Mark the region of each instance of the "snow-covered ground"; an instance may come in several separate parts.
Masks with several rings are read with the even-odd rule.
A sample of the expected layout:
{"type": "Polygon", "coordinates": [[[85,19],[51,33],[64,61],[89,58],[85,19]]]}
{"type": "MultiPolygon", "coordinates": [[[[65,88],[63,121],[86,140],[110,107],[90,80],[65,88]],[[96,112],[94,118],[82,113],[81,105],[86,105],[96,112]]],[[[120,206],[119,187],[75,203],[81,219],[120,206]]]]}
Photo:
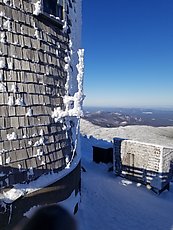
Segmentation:
{"type": "Polygon", "coordinates": [[[81,120],[81,134],[84,136],[81,138],[82,156],[82,165],[86,170],[86,172],[82,172],[82,194],[80,207],[77,216],[79,226],[79,230],[107,230],[132,230],[173,230],[173,185],[171,185],[170,191],[165,191],[159,196],[155,194],[144,186],[127,180],[120,177],[116,177],[112,172],[108,172],[108,166],[104,164],[97,164],[92,161],[92,145],[97,145],[110,144],[105,141],[111,141],[113,137],[123,137],[135,140],[159,144],[169,146],[173,146],[173,127],[156,128],[144,126],[137,126],[113,128],[103,128],[93,125],[87,121],[81,120]]]}

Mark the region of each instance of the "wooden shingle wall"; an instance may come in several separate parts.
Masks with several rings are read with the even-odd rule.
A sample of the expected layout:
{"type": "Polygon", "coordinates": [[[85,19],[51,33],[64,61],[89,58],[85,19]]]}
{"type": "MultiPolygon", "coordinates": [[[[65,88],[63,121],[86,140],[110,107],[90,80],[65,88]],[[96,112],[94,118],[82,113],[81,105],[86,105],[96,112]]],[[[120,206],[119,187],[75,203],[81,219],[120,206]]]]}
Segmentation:
{"type": "Polygon", "coordinates": [[[39,18],[41,17],[33,15],[34,7],[31,1],[23,0],[10,0],[8,1],[0,0],[0,116],[0,188],[8,187],[14,184],[32,180],[36,178],[42,174],[51,170],[61,170],[66,166],[65,161],[65,155],[70,154],[70,148],[66,133],[62,128],[62,124],[54,122],[51,115],[55,107],[59,107],[63,109],[63,102],[62,98],[65,94],[66,72],[64,68],[66,64],[64,60],[68,47],[68,35],[64,33],[62,29],[52,24],[48,19],[44,21],[39,18]]]}

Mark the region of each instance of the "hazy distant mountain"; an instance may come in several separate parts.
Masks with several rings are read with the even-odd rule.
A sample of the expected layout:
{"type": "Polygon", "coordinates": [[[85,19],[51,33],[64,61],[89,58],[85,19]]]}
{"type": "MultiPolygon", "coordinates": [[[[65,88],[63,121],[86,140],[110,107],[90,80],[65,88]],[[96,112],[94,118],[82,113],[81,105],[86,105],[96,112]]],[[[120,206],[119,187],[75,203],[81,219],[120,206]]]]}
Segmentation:
{"type": "Polygon", "coordinates": [[[84,115],[84,119],[91,122],[91,123],[104,127],[115,127],[131,125],[147,125],[156,127],[165,126],[173,126],[173,110],[162,110],[148,109],[150,110],[144,109],[117,108],[115,109],[110,109],[110,111],[89,109],[85,111],[84,115]]]}

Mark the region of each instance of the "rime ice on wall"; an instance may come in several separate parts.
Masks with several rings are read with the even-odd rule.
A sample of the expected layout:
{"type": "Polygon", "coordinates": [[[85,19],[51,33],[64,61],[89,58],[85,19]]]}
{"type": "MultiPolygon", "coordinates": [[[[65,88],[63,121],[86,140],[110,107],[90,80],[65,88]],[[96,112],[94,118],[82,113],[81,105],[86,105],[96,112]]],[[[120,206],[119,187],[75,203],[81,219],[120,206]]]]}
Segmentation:
{"type": "Polygon", "coordinates": [[[83,89],[83,83],[84,65],[83,61],[84,57],[84,50],[80,49],[81,23],[81,1],[79,0],[74,3],[72,8],[70,1],[67,1],[66,9],[69,13],[66,16],[64,27],[64,32],[69,32],[69,48],[71,49],[66,50],[67,56],[64,60],[66,61],[65,69],[67,73],[67,80],[65,86],[65,94],[63,100],[64,108],[62,109],[59,107],[55,108],[52,115],[56,122],[59,121],[63,124],[64,129],[68,134],[70,129],[71,135],[70,140],[73,147],[71,159],[67,155],[66,161],[69,166],[72,161],[74,156],[75,156],[76,152],[79,152],[79,118],[83,115],[82,106],[84,98],[83,89]],[[72,22],[68,24],[67,21],[72,22]]]}
{"type": "Polygon", "coordinates": [[[5,1],[0,0],[0,96],[0,173],[0,187],[3,189],[18,183],[34,180],[43,174],[54,171],[58,172],[66,167],[70,167],[75,155],[79,153],[78,137],[79,125],[79,118],[82,113],[83,89],[83,50],[80,50],[80,38],[79,29],[81,21],[81,1],[66,1],[65,12],[66,18],[64,22],[64,30],[49,23],[44,23],[39,16],[41,9],[40,1],[13,0],[5,1]]]}
{"type": "Polygon", "coordinates": [[[34,3],[34,8],[35,6],[33,13],[35,15],[39,15],[41,12],[42,7],[41,0],[38,1],[34,3]]]}
{"type": "Polygon", "coordinates": [[[132,166],[141,169],[141,168],[147,170],[160,173],[168,173],[170,168],[170,161],[173,160],[173,149],[171,148],[167,148],[162,146],[134,141],[130,140],[123,140],[121,146],[121,152],[122,164],[132,166]]]}
{"type": "MultiPolygon", "coordinates": [[[[121,170],[120,174],[124,176],[145,183],[143,184],[148,184],[153,188],[154,188],[156,192],[160,191],[166,188],[171,180],[173,176],[172,168],[173,156],[173,148],[165,147],[163,146],[146,143],[139,142],[131,140],[121,140],[121,152],[119,149],[118,145],[116,141],[114,146],[115,148],[114,154],[120,151],[121,160],[120,161],[121,166],[121,170]]],[[[114,168],[116,173],[117,165],[116,158],[115,158],[114,168]]]]}

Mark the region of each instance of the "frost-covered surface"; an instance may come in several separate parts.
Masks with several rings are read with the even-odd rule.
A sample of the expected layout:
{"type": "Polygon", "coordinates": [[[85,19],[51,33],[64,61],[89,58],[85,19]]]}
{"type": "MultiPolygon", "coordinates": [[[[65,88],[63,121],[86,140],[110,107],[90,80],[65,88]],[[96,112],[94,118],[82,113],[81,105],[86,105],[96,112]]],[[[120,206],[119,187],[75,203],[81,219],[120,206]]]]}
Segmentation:
{"type": "Polygon", "coordinates": [[[10,133],[12,134],[7,134],[7,139],[9,140],[13,140],[17,139],[17,136],[15,132],[10,133]]]}
{"type": "MultiPolygon", "coordinates": [[[[77,79],[78,86],[77,91],[73,94],[75,95],[71,96],[70,88],[72,87],[74,83],[71,82],[68,77],[66,84],[66,94],[63,98],[63,101],[65,106],[65,110],[63,110],[59,107],[55,108],[52,114],[52,117],[55,118],[56,121],[58,121],[62,118],[67,117],[75,117],[80,118],[81,115],[83,115],[83,111],[82,107],[84,98],[83,89],[83,84],[84,64],[84,60],[83,62],[84,56],[84,51],[83,49],[79,49],[78,52],[79,63],[75,66],[77,66],[78,73],[74,81],[77,79]]],[[[65,65],[68,65],[67,70],[67,74],[70,75],[69,69],[71,68],[70,61],[69,62],[69,63],[65,65]]]]}
{"type": "Polygon", "coordinates": [[[173,226],[173,220],[172,216],[173,210],[173,185],[171,185],[170,191],[165,191],[160,195],[158,196],[139,183],[132,182],[115,176],[112,172],[108,172],[108,166],[103,164],[97,164],[92,161],[92,145],[93,145],[105,142],[105,139],[112,140],[112,136],[118,136],[140,140],[145,139],[145,141],[152,139],[151,142],[155,141],[162,142],[163,141],[172,146],[172,139],[173,129],[172,127],[160,128],[145,127],[137,126],[113,128],[102,128],[91,124],[82,120],[81,125],[81,132],[87,137],[82,137],[81,143],[82,149],[82,164],[86,171],[82,173],[82,194],[81,201],[82,199],[77,217],[79,224],[79,230],[86,230],[90,229],[95,230],[99,229],[103,230],[107,229],[112,230],[139,230],[137,229],[144,230],[172,230],[173,226]],[[92,138],[88,138],[91,135],[95,136],[92,138]],[[168,137],[164,137],[166,133],[168,137]]]}
{"type": "Polygon", "coordinates": [[[77,91],[78,85],[76,77],[77,75],[78,74],[76,65],[78,61],[78,55],[77,51],[81,48],[81,30],[82,16],[82,12],[81,8],[82,2],[81,0],[78,0],[73,2],[73,7],[71,7],[67,0],[67,5],[65,10],[69,12],[66,16],[64,23],[64,32],[67,32],[68,28],[71,31],[69,35],[69,45],[70,51],[66,50],[67,54],[67,58],[66,59],[67,63],[66,67],[68,70],[67,81],[66,86],[66,90],[68,90],[68,94],[71,96],[73,96],[77,91]],[[72,26],[69,25],[68,21],[70,21],[72,26]],[[69,64],[73,67],[72,68],[68,68],[70,67],[69,64]]]}
{"type": "Polygon", "coordinates": [[[94,125],[89,122],[85,120],[81,119],[81,134],[89,136],[93,136],[98,139],[103,139],[107,141],[112,141],[113,137],[118,137],[127,139],[131,139],[135,141],[141,141],[147,143],[155,144],[163,146],[168,146],[173,147],[173,127],[159,127],[159,128],[147,126],[130,126],[114,128],[104,128],[94,125]]]}
{"type": "Polygon", "coordinates": [[[8,29],[6,30],[11,31],[11,23],[9,18],[4,22],[3,27],[4,25],[4,29],[8,29]]]}
{"type": "Polygon", "coordinates": [[[2,92],[6,92],[6,85],[4,83],[0,82],[0,91],[2,92]]]}
{"type": "MultiPolygon", "coordinates": [[[[69,12],[66,16],[64,23],[64,32],[67,32],[67,28],[71,31],[69,34],[69,48],[71,49],[65,51],[67,55],[65,58],[66,65],[65,66],[65,70],[67,74],[67,78],[65,86],[65,94],[63,97],[63,103],[64,107],[62,110],[60,107],[54,108],[54,111],[52,112],[52,116],[56,122],[60,122],[63,124],[63,128],[66,132],[68,137],[70,132],[70,136],[71,140],[71,146],[73,146],[72,155],[71,159],[66,158],[66,162],[69,168],[76,153],[80,154],[79,132],[80,118],[83,114],[83,109],[82,107],[84,98],[83,87],[84,65],[84,50],[80,48],[81,42],[81,0],[73,1],[73,7],[68,6],[69,12]],[[67,20],[72,22],[67,24],[67,20]]],[[[66,8],[69,3],[70,2],[66,1],[66,8]]]]}
{"type": "Polygon", "coordinates": [[[1,43],[5,43],[5,33],[3,32],[1,32],[0,37],[0,41],[1,43]]]}
{"type": "Polygon", "coordinates": [[[14,104],[14,97],[13,96],[9,96],[8,99],[8,103],[6,103],[10,106],[13,106],[14,104]]]}
{"type": "MultiPolygon", "coordinates": [[[[84,97],[83,92],[83,77],[84,65],[83,61],[84,55],[84,51],[80,46],[80,38],[81,8],[81,0],[76,1],[65,1],[65,4],[71,4],[70,11],[68,16],[72,23],[67,23],[68,33],[71,31],[69,35],[69,48],[66,42],[68,35],[64,29],[65,34],[58,37],[55,41],[59,40],[57,43],[57,51],[56,53],[59,57],[59,53],[67,46],[65,62],[66,62],[65,68],[67,75],[67,80],[65,86],[65,96],[62,98],[64,103],[54,103],[54,106],[59,106],[58,108],[55,108],[55,112],[53,116],[55,118],[55,122],[61,122],[63,127],[63,131],[66,131],[66,140],[71,142],[69,143],[65,143],[64,132],[59,132],[59,137],[56,138],[57,146],[60,145],[61,138],[63,139],[62,146],[68,144],[72,148],[66,153],[66,168],[58,173],[52,173],[53,170],[48,174],[40,176],[38,179],[29,183],[24,183],[29,177],[29,176],[34,174],[34,168],[27,165],[27,171],[26,180],[21,178],[22,184],[15,184],[17,180],[13,181],[13,177],[9,180],[8,175],[4,179],[2,186],[7,187],[7,189],[3,189],[0,194],[0,199],[1,205],[10,204],[23,196],[41,189],[59,180],[71,172],[78,164],[80,160],[79,119],[82,114],[82,105],[84,97]],[[60,110],[60,105],[64,110],[60,110]]],[[[15,111],[16,118],[24,111],[26,116],[23,120],[28,120],[27,117],[33,116],[33,110],[35,116],[35,109],[32,110],[32,104],[46,105],[46,103],[36,102],[36,100],[41,92],[37,92],[37,97],[33,97],[33,101],[30,96],[30,105],[27,104],[27,97],[22,97],[23,94],[19,91],[30,91],[29,87],[20,89],[12,78],[13,76],[12,71],[10,77],[14,83],[7,84],[3,82],[0,83],[0,91],[6,92],[8,88],[8,100],[6,100],[5,104],[10,110],[14,109],[15,111]],[[21,106],[26,106],[26,110],[22,110],[21,106]],[[7,105],[12,106],[13,108],[9,108],[7,105]]],[[[27,126],[24,122],[21,126],[28,130],[19,134],[17,128],[19,119],[13,119],[15,128],[5,134],[5,140],[11,141],[16,140],[22,136],[27,141],[30,146],[39,148],[33,148],[32,157],[40,160],[39,164],[43,165],[46,163],[42,159],[43,151],[40,146],[45,145],[47,140],[44,136],[43,129],[39,139],[33,139],[30,137],[37,137],[37,132],[40,128],[36,131],[29,131],[33,124],[33,122],[35,127],[42,125],[39,118],[38,125],[31,117],[32,122],[27,126]]],[[[26,15],[28,18],[28,23],[19,23],[21,26],[21,31],[18,32],[22,38],[24,37],[34,41],[43,39],[42,33],[47,33],[46,37],[51,36],[50,31],[47,31],[47,23],[44,29],[40,24],[41,28],[37,28],[33,20],[33,15],[26,10],[26,15]],[[33,29],[31,34],[26,34],[28,24],[32,20],[33,29]]],[[[12,57],[7,59],[1,56],[0,61],[0,79],[3,81],[4,68],[5,70],[15,70],[15,62],[12,57]]],[[[32,73],[33,69],[29,63],[31,60],[27,56],[21,60],[19,49],[19,58],[17,52],[14,54],[17,59],[16,63],[21,61],[26,63],[21,65],[21,71],[32,73]]],[[[0,164],[13,166],[13,159],[6,149],[2,149],[0,155],[0,164]],[[3,158],[5,155],[5,161],[3,158]]],[[[12,28],[13,22],[17,23],[15,17],[9,18],[3,16],[3,28],[14,35],[15,33],[15,28],[12,28]]],[[[36,15],[40,14],[42,9],[41,0],[33,2],[34,12],[32,12],[36,15]]],[[[60,97],[64,94],[64,81],[59,81],[61,87],[57,96],[60,97]]],[[[23,167],[21,159],[26,162],[27,159],[23,159],[21,157],[15,166],[22,172],[23,167]]],[[[1,31],[0,36],[1,45],[6,42],[6,31],[5,33],[1,31]]],[[[22,43],[17,45],[18,41],[17,40],[12,42],[12,44],[22,48],[22,43]]],[[[46,111],[43,115],[47,115],[48,111],[40,109],[39,113],[46,111]]],[[[4,0],[4,4],[11,4],[12,1],[4,0]]],[[[20,2],[22,12],[26,4],[25,3],[22,10],[22,0],[20,2]]],[[[31,61],[33,62],[39,65],[36,59],[31,61]]],[[[30,163],[35,167],[34,161],[35,159],[30,163]]],[[[44,51],[46,54],[46,49],[49,49],[48,44],[44,51]]],[[[46,55],[52,57],[51,52],[46,55]]],[[[46,67],[49,67],[49,63],[45,63],[46,67]]],[[[28,51],[32,46],[34,44],[30,44],[28,51]]],[[[44,121],[46,126],[49,121],[44,121]]],[[[37,52],[36,46],[33,52],[37,52]]],[[[47,71],[44,77],[50,73],[47,71]]],[[[2,11],[0,16],[5,15],[2,11]]],[[[62,69],[63,77],[64,75],[64,70],[62,69]]],[[[31,91],[36,91],[36,89],[31,89],[31,91]]],[[[52,161],[52,167],[54,167],[53,160],[52,161]]],[[[39,76],[39,67],[37,73],[39,76]]],[[[20,9],[16,9],[18,13],[20,9]]],[[[62,154],[65,154],[64,150],[62,154]]]]}
{"type": "Polygon", "coordinates": [[[31,117],[33,114],[33,110],[30,108],[29,108],[26,114],[26,116],[31,117]]]}
{"type": "Polygon", "coordinates": [[[42,7],[41,0],[40,0],[35,3],[34,4],[35,9],[34,10],[33,14],[35,15],[39,15],[41,12],[42,7]]]}
{"type": "Polygon", "coordinates": [[[0,69],[1,69],[5,68],[6,64],[5,63],[5,58],[1,58],[0,61],[0,69]]]}
{"type": "Polygon", "coordinates": [[[7,6],[10,2],[10,0],[3,0],[3,1],[7,6]]]}
{"type": "Polygon", "coordinates": [[[15,100],[15,105],[24,106],[25,104],[24,100],[22,100],[24,99],[20,97],[15,100]]]}
{"type": "Polygon", "coordinates": [[[121,143],[121,156],[122,164],[131,166],[129,160],[128,155],[129,153],[133,154],[134,158],[133,165],[134,163],[134,167],[141,168],[148,170],[153,171],[160,173],[169,173],[171,160],[173,160],[173,147],[171,148],[155,144],[147,143],[131,140],[123,140],[121,143]]]}
{"type": "Polygon", "coordinates": [[[17,91],[17,87],[15,83],[13,83],[11,87],[11,91],[14,93],[18,92],[17,91]]]}
{"type": "Polygon", "coordinates": [[[26,195],[27,194],[32,193],[45,187],[61,179],[65,176],[69,174],[70,172],[74,170],[74,169],[78,164],[80,160],[80,156],[77,155],[74,159],[70,166],[71,167],[67,167],[63,170],[57,173],[51,173],[44,175],[43,175],[36,180],[31,182],[28,184],[18,184],[14,185],[14,187],[6,192],[3,192],[3,194],[0,194],[0,198],[1,202],[7,203],[11,203],[22,196],[26,195]]]}

